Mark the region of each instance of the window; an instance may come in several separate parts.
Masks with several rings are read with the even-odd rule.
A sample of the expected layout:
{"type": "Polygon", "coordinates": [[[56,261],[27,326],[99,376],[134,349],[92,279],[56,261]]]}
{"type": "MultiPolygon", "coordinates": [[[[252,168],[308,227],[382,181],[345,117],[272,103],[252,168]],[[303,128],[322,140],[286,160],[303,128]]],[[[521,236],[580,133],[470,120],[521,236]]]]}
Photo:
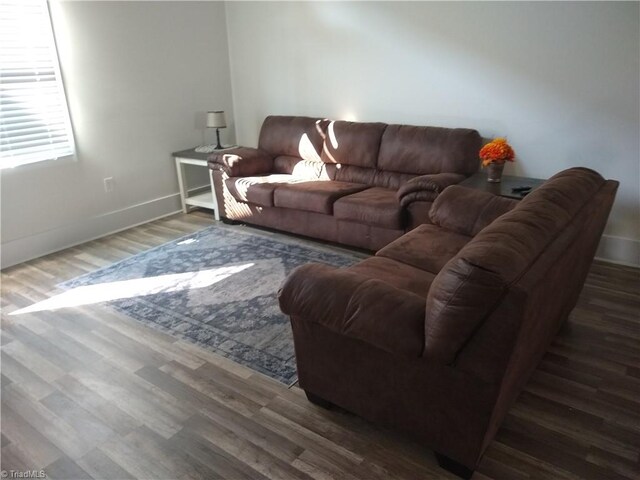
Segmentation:
{"type": "Polygon", "coordinates": [[[0,5],[0,168],[5,168],[74,154],[74,142],[64,90],[62,83],[47,0],[1,0],[0,5]]]}

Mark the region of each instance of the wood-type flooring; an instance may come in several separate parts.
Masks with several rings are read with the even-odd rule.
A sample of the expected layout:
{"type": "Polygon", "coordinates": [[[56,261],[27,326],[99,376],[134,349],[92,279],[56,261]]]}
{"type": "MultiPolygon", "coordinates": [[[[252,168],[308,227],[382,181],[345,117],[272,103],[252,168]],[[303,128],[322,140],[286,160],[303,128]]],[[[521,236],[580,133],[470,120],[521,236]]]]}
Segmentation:
{"type": "MultiPolygon", "coordinates": [[[[51,479],[285,479],[316,480],[449,479],[457,478],[438,467],[432,451],[398,433],[383,429],[344,412],[325,410],[309,403],[300,389],[286,386],[199,347],[147,327],[98,304],[16,315],[10,313],[61,292],[54,285],[210,225],[212,221],[210,213],[197,212],[172,216],[16,266],[2,271],[1,400],[1,469],[7,472],[42,471],[51,479]]],[[[531,479],[640,479],[640,270],[595,261],[578,304],[506,418],[474,476],[476,480],[531,479]]]]}

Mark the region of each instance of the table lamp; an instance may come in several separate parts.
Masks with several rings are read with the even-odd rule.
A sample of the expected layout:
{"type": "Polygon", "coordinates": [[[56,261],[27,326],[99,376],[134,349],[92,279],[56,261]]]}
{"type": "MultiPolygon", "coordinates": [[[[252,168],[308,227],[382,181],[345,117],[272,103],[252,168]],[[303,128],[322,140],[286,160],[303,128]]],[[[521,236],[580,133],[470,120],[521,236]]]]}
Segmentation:
{"type": "Polygon", "coordinates": [[[207,112],[206,127],[209,128],[216,128],[217,144],[215,148],[217,150],[223,149],[220,141],[219,128],[226,128],[226,120],[224,111],[211,111],[207,112]]]}

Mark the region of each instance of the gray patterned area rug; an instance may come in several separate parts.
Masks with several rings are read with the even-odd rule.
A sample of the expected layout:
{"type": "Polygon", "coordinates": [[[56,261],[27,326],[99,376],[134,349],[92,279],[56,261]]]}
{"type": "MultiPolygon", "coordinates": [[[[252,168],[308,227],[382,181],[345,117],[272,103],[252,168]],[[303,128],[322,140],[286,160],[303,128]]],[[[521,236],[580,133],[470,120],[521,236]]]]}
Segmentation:
{"type": "Polygon", "coordinates": [[[90,296],[93,289],[100,295],[109,290],[119,291],[106,303],[129,317],[179,337],[184,338],[289,385],[297,380],[292,335],[288,318],[279,310],[277,292],[284,279],[296,267],[313,261],[336,266],[348,266],[360,260],[363,255],[290,239],[276,239],[266,235],[246,231],[245,227],[213,226],[61,284],[61,288],[79,290],[90,296]]]}

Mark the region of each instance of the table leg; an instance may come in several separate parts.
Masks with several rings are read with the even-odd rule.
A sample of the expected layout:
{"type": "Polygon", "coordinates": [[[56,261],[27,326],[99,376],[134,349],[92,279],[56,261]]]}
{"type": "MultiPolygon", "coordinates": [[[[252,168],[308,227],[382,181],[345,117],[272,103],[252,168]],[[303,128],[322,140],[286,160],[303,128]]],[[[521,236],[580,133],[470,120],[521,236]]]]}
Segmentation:
{"type": "Polygon", "coordinates": [[[215,188],[213,174],[213,170],[209,169],[209,174],[211,189],[212,197],[214,208],[214,216],[215,220],[219,221],[220,219],[220,210],[218,204],[215,188]]]}
{"type": "Polygon", "coordinates": [[[186,204],[186,195],[187,195],[185,187],[185,171],[184,166],[181,162],[177,157],[175,160],[178,180],[180,193],[181,204],[183,213],[188,213],[188,208],[186,204]]]}

